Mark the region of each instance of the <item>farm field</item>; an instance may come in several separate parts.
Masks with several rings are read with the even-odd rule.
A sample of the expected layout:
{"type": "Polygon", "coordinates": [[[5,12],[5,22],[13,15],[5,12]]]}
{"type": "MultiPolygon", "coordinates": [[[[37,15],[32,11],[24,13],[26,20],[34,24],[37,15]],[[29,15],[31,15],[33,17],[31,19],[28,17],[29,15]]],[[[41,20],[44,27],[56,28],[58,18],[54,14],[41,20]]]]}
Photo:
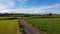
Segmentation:
{"type": "Polygon", "coordinates": [[[46,32],[48,34],[60,34],[60,18],[32,18],[34,19],[30,18],[26,18],[25,21],[35,27],[42,31],[46,32]]]}
{"type": "Polygon", "coordinates": [[[0,34],[19,34],[19,31],[18,24],[17,20],[0,20],[0,34]]]}

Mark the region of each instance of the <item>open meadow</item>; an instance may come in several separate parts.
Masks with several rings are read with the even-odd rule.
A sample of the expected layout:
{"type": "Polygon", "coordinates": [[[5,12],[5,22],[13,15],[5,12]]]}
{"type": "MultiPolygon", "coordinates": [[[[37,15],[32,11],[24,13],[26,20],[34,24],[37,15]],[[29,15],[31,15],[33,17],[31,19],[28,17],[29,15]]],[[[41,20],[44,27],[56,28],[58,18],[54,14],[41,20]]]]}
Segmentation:
{"type": "Polygon", "coordinates": [[[0,34],[19,34],[18,22],[17,20],[0,20],[0,34]]]}
{"type": "Polygon", "coordinates": [[[24,20],[26,21],[26,22],[37,28],[42,31],[46,32],[48,34],[60,34],[60,18],[28,18],[24,20]]]}

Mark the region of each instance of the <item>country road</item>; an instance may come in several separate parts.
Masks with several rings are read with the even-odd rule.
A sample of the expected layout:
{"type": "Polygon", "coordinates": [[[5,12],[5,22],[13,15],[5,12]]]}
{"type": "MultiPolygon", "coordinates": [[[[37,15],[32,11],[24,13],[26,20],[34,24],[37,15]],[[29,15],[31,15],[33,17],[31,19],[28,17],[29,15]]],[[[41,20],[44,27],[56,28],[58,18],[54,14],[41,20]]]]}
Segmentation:
{"type": "Polygon", "coordinates": [[[20,23],[22,26],[25,33],[26,34],[40,34],[40,32],[34,29],[34,28],[27,24],[25,22],[23,19],[19,19],[20,23]]]}

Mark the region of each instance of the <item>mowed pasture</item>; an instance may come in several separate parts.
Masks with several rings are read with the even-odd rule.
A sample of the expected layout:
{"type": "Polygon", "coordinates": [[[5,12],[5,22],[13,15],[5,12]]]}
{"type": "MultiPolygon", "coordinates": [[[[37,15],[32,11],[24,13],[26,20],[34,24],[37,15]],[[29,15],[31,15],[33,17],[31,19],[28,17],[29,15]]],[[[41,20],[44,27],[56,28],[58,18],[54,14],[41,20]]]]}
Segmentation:
{"type": "Polygon", "coordinates": [[[0,20],[0,34],[19,34],[18,22],[17,20],[0,20]]]}
{"type": "Polygon", "coordinates": [[[28,18],[24,20],[26,21],[26,22],[37,28],[42,31],[46,32],[48,34],[60,34],[60,18],[28,18]]]}

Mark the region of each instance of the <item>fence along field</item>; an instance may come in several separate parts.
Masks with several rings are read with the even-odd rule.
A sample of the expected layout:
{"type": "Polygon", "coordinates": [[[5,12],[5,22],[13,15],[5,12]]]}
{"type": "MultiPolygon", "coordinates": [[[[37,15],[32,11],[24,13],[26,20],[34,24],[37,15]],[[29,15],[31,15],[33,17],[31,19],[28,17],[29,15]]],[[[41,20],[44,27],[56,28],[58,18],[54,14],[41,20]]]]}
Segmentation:
{"type": "Polygon", "coordinates": [[[37,28],[41,30],[42,31],[46,32],[48,34],[60,34],[60,18],[28,18],[24,20],[28,22],[26,23],[28,23],[37,28]]]}
{"type": "Polygon", "coordinates": [[[19,31],[18,24],[17,20],[0,20],[0,34],[19,34],[19,31]]]}

